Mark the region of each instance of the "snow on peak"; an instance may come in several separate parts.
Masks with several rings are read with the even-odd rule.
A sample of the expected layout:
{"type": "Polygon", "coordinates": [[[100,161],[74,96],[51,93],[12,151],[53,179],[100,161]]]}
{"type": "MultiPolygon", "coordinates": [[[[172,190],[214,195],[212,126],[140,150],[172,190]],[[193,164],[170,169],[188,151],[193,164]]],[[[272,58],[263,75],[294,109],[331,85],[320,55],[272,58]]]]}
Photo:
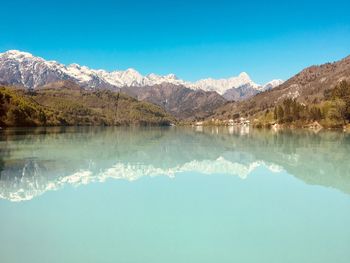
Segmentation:
{"type": "Polygon", "coordinates": [[[236,76],[228,78],[218,79],[209,78],[200,80],[195,82],[190,85],[194,88],[197,88],[208,91],[215,91],[222,95],[223,94],[228,90],[234,88],[238,88],[244,85],[248,84],[256,89],[260,86],[251,80],[249,76],[246,72],[243,72],[236,76]]]}
{"type": "Polygon", "coordinates": [[[168,79],[177,80],[178,79],[176,75],[174,74],[169,74],[164,77],[168,79]]]}
{"type": "Polygon", "coordinates": [[[140,75],[140,73],[134,69],[133,68],[129,68],[124,72],[126,72],[130,74],[140,75]]]}
{"type": "Polygon", "coordinates": [[[92,70],[85,66],[81,66],[78,64],[74,63],[67,66],[68,67],[63,66],[62,70],[67,74],[72,77],[76,79],[80,82],[87,82],[91,80],[92,80],[93,76],[94,75],[92,70]]]}
{"type": "Polygon", "coordinates": [[[281,85],[284,81],[280,79],[275,79],[273,80],[268,82],[264,85],[271,85],[276,86],[281,85]]]}
{"type": "Polygon", "coordinates": [[[241,72],[238,77],[241,79],[250,80],[250,76],[245,72],[241,72]]]}
{"type": "Polygon", "coordinates": [[[10,50],[6,51],[5,53],[2,53],[9,56],[18,57],[31,57],[32,59],[33,55],[27,52],[23,52],[18,50],[10,50]]]}
{"type": "Polygon", "coordinates": [[[264,91],[272,89],[284,83],[284,81],[280,79],[275,79],[273,80],[268,82],[262,86],[262,90],[264,90],[264,91]]]}
{"type": "Polygon", "coordinates": [[[73,68],[80,69],[81,68],[79,64],[75,63],[71,63],[73,64],[68,65],[68,68],[73,68]]]}

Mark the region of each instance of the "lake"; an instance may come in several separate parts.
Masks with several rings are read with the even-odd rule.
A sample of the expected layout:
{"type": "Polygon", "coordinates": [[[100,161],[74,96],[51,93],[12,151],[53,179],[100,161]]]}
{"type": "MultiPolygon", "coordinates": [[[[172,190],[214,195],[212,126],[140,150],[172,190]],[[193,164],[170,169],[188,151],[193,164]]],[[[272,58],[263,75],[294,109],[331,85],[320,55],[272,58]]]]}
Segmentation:
{"type": "Polygon", "coordinates": [[[63,128],[12,129],[0,130],[0,263],[22,262],[49,263],[62,262],[126,262],[164,263],[169,262],[240,262],[295,263],[350,262],[350,135],[339,132],[286,131],[281,132],[254,130],[247,128],[219,127],[115,128],[67,127],[63,128]]]}

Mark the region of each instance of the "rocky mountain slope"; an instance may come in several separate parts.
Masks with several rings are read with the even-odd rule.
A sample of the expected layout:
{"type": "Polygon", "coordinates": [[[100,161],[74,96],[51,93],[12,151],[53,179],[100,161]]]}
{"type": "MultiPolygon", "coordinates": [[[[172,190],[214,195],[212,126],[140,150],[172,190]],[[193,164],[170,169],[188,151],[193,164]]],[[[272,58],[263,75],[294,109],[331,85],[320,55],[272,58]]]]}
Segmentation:
{"type": "Polygon", "coordinates": [[[215,109],[225,104],[226,100],[219,94],[213,91],[193,90],[180,85],[176,85],[168,83],[156,84],[158,85],[139,87],[132,87],[134,88],[127,87],[121,88],[121,91],[142,101],[147,101],[158,105],[164,108],[168,112],[178,118],[193,119],[206,117],[212,114],[215,109]]]}
{"type": "Polygon", "coordinates": [[[231,118],[238,115],[250,116],[262,111],[273,107],[288,98],[295,99],[300,103],[307,105],[316,104],[322,101],[327,90],[332,89],[343,80],[350,81],[350,56],[347,57],[337,62],[322,64],[324,65],[314,65],[303,70],[282,84],[275,88],[258,94],[244,101],[238,102],[232,102],[218,108],[213,116],[214,118],[223,119],[231,118]]]}

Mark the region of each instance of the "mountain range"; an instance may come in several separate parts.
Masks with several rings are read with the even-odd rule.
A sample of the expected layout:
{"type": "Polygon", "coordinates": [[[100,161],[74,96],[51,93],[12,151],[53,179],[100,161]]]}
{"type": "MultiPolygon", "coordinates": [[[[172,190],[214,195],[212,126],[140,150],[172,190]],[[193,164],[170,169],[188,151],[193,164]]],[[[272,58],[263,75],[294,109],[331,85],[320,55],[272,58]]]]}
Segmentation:
{"type": "Polygon", "coordinates": [[[69,81],[77,84],[81,87],[88,90],[95,90],[106,89],[114,91],[121,91],[140,100],[144,100],[159,105],[177,117],[181,118],[200,117],[208,116],[218,107],[223,105],[228,101],[237,101],[244,100],[264,91],[269,90],[283,83],[283,80],[273,80],[263,85],[259,85],[252,81],[247,73],[243,72],[237,76],[225,79],[217,79],[209,78],[191,82],[180,79],[173,74],[163,76],[154,74],[144,76],[134,69],[128,69],[124,71],[114,71],[110,72],[102,69],[97,70],[76,64],[64,65],[55,61],[48,61],[42,58],[34,56],[32,54],[15,50],[10,50],[0,54],[0,83],[8,85],[12,85],[29,89],[37,89],[55,82],[69,81]]]}

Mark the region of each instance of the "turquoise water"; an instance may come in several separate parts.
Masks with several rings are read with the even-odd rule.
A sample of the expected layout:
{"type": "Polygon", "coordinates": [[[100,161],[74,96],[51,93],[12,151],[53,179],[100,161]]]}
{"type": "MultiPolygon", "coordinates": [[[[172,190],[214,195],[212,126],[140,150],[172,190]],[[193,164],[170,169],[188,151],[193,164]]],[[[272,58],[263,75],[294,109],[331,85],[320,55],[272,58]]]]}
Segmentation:
{"type": "Polygon", "coordinates": [[[226,128],[77,128],[17,129],[0,131],[0,263],[25,262],[145,262],[149,263],[166,262],[298,262],[313,263],[332,262],[341,263],[350,261],[350,135],[337,132],[279,132],[226,128]]]}

